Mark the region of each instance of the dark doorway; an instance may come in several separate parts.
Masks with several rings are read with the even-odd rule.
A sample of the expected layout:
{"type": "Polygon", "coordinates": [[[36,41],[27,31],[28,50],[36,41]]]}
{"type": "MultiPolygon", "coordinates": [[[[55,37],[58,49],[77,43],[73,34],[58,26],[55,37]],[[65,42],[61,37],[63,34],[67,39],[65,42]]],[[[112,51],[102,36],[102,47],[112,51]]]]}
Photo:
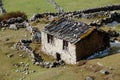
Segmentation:
{"type": "Polygon", "coordinates": [[[56,53],[56,59],[57,61],[61,60],[61,55],[58,53],[56,53]]]}

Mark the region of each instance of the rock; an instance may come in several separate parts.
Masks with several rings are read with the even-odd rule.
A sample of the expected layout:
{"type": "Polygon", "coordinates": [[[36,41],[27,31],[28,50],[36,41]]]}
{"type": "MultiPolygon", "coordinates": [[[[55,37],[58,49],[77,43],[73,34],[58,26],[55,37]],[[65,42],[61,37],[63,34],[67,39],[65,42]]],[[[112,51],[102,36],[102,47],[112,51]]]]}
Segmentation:
{"type": "Polygon", "coordinates": [[[26,57],[22,54],[21,54],[18,56],[23,58],[26,57]]]}
{"type": "Polygon", "coordinates": [[[35,62],[35,65],[39,66],[39,62],[35,62]]]}
{"type": "Polygon", "coordinates": [[[44,63],[42,62],[41,61],[39,65],[42,67],[44,67],[44,63]]]}
{"type": "Polygon", "coordinates": [[[16,68],[20,67],[20,65],[18,63],[14,65],[16,68]]]}
{"type": "Polygon", "coordinates": [[[20,62],[21,65],[25,64],[23,63],[25,62],[20,62]]]}
{"type": "Polygon", "coordinates": [[[34,70],[30,72],[34,73],[37,71],[34,70]]]}
{"type": "Polygon", "coordinates": [[[55,67],[53,63],[53,61],[49,66],[49,68],[55,67]]]}
{"type": "Polygon", "coordinates": [[[25,67],[29,67],[29,63],[28,62],[25,66],[25,67]]]}
{"type": "Polygon", "coordinates": [[[32,33],[32,27],[31,26],[27,26],[26,29],[28,31],[31,33],[32,33]]]}
{"type": "Polygon", "coordinates": [[[101,73],[105,75],[111,74],[110,73],[110,72],[106,70],[100,70],[100,74],[101,73]]]}
{"type": "Polygon", "coordinates": [[[97,65],[102,66],[104,65],[99,62],[97,62],[97,65]]]}
{"type": "Polygon", "coordinates": [[[84,79],[87,80],[94,80],[94,78],[89,76],[88,76],[84,79]]]}
{"type": "Polygon", "coordinates": [[[16,72],[20,72],[21,71],[17,69],[16,72]]]}
{"type": "Polygon", "coordinates": [[[4,27],[0,29],[3,31],[5,31],[6,28],[4,27]]]}
{"type": "Polygon", "coordinates": [[[28,75],[29,73],[30,72],[26,72],[24,73],[28,75]]]}
{"type": "Polygon", "coordinates": [[[63,60],[59,60],[58,62],[60,66],[61,64],[61,66],[65,65],[65,64],[63,60]]]}
{"type": "Polygon", "coordinates": [[[35,21],[37,19],[42,18],[42,15],[40,14],[34,14],[30,19],[30,21],[35,21]]]}
{"type": "Polygon", "coordinates": [[[54,61],[52,62],[53,66],[54,67],[55,67],[59,65],[58,61],[54,61]]]}
{"type": "Polygon", "coordinates": [[[17,26],[15,25],[17,24],[11,24],[9,28],[10,29],[14,30],[18,30],[17,26]]]}
{"type": "Polygon", "coordinates": [[[50,68],[50,62],[44,62],[44,68],[50,68]]]}
{"type": "Polygon", "coordinates": [[[7,55],[9,58],[13,57],[13,54],[9,54],[7,55]]]}

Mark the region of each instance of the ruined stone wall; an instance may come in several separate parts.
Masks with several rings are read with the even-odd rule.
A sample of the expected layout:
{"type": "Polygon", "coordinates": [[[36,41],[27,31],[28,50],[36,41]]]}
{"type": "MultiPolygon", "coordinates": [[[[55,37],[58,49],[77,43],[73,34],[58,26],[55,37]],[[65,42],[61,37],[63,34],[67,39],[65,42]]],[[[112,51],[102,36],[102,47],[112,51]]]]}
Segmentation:
{"type": "Polygon", "coordinates": [[[76,56],[75,49],[76,49],[75,45],[74,45],[70,43],[68,45],[68,50],[63,50],[63,40],[55,38],[54,39],[54,44],[51,44],[47,42],[47,34],[43,32],[41,33],[42,37],[41,42],[42,40],[41,44],[42,42],[42,49],[45,53],[45,54],[53,56],[55,59],[56,57],[56,53],[59,53],[61,55],[61,59],[65,61],[66,63],[71,64],[76,64],[76,56]]]}

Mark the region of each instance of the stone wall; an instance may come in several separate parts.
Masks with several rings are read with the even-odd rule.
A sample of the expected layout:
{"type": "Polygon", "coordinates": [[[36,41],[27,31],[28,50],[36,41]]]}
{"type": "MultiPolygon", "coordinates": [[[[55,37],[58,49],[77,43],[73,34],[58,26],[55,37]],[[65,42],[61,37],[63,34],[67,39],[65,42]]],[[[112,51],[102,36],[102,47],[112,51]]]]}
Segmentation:
{"type": "Polygon", "coordinates": [[[76,64],[76,55],[75,50],[76,48],[74,44],[69,43],[68,46],[68,50],[63,50],[63,40],[55,38],[54,39],[54,43],[52,44],[48,43],[47,40],[47,34],[43,32],[41,32],[41,34],[42,38],[41,36],[42,40],[41,38],[42,43],[41,41],[42,45],[42,49],[45,53],[45,54],[53,56],[55,59],[56,57],[56,53],[59,53],[61,55],[61,59],[67,63],[70,64],[76,64]]]}
{"type": "Polygon", "coordinates": [[[91,26],[95,26],[99,27],[105,25],[106,25],[115,21],[119,23],[120,23],[120,13],[115,12],[111,12],[109,15],[109,17],[101,19],[101,20],[94,21],[89,24],[91,26]]]}
{"type": "Polygon", "coordinates": [[[58,16],[59,17],[73,17],[80,18],[84,15],[85,16],[89,16],[93,17],[93,15],[96,15],[100,13],[101,17],[103,13],[105,16],[106,12],[118,10],[120,10],[120,5],[119,4],[117,5],[111,5],[102,7],[94,8],[93,8],[82,10],[73,11],[61,13],[47,13],[35,14],[37,15],[34,14],[32,18],[33,20],[33,21],[40,18],[49,17],[53,16],[54,17],[58,16]],[[91,14],[94,13],[96,14],[91,14]]]}

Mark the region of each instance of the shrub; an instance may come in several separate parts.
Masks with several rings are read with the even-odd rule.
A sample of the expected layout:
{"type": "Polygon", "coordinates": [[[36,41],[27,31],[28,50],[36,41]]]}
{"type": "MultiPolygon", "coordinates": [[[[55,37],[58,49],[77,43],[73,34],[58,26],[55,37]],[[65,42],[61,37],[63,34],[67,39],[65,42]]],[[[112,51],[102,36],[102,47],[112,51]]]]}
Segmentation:
{"type": "Polygon", "coordinates": [[[14,12],[6,13],[0,16],[0,21],[5,21],[11,18],[14,18],[21,17],[26,20],[27,18],[26,14],[24,12],[16,11],[18,12],[14,12]]]}

